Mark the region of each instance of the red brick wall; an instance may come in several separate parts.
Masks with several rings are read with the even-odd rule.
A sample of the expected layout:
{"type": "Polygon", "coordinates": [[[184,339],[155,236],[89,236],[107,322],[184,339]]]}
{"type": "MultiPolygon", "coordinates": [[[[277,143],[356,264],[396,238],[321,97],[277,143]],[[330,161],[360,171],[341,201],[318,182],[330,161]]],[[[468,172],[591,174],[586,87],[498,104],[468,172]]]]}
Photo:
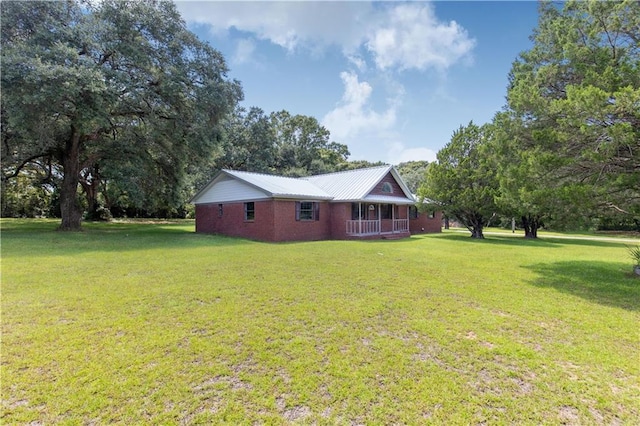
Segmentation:
{"type": "MultiPolygon", "coordinates": [[[[218,204],[212,204],[196,205],[196,232],[209,233],[217,233],[225,235],[265,241],[302,241],[332,239],[345,239],[349,238],[346,234],[346,221],[351,220],[351,203],[336,203],[320,202],[320,221],[295,221],[295,202],[282,200],[255,201],[255,220],[251,222],[244,221],[244,203],[235,203],[223,204],[223,215],[219,217],[218,204]]],[[[411,234],[434,232],[441,232],[441,212],[436,212],[434,219],[428,217],[428,212],[419,213],[418,219],[410,219],[410,230],[411,234]]],[[[398,206],[396,212],[396,218],[406,218],[407,210],[406,206],[398,206]]],[[[383,231],[391,231],[391,221],[383,220],[383,231]]]]}
{"type": "Polygon", "coordinates": [[[436,233],[441,231],[442,212],[438,211],[434,212],[433,218],[429,218],[429,211],[419,212],[417,219],[410,219],[409,224],[411,234],[430,233],[436,233]]]}
{"type": "Polygon", "coordinates": [[[213,233],[265,241],[292,241],[321,240],[331,238],[330,229],[330,214],[328,202],[319,202],[319,221],[296,221],[295,201],[277,200],[255,201],[255,221],[244,221],[244,203],[233,203],[223,204],[223,216],[219,217],[218,204],[196,205],[196,232],[213,233]]]}
{"type": "Polygon", "coordinates": [[[217,204],[199,204],[195,206],[196,222],[196,232],[203,233],[213,233],[217,232],[216,230],[217,208],[217,204]]]}
{"type": "Polygon", "coordinates": [[[330,234],[332,239],[347,239],[346,228],[346,221],[351,219],[351,203],[332,203],[330,206],[330,234]]]}
{"type": "Polygon", "coordinates": [[[295,201],[275,200],[273,203],[274,212],[275,234],[275,241],[309,241],[331,239],[330,225],[329,202],[319,202],[319,221],[314,221],[302,220],[296,221],[296,205],[295,201]]]}
{"type": "Polygon", "coordinates": [[[254,205],[255,209],[255,221],[244,221],[244,203],[231,203],[223,204],[223,213],[221,217],[219,215],[219,208],[217,203],[196,205],[196,232],[211,233],[219,233],[224,235],[269,241],[274,241],[273,201],[270,200],[266,201],[256,201],[254,205]]]}

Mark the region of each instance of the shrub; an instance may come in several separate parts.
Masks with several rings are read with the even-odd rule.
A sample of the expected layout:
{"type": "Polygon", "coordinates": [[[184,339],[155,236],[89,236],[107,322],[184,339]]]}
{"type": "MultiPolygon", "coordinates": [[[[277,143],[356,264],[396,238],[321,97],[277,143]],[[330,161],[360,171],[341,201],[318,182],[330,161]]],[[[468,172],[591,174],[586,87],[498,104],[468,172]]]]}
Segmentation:
{"type": "Polygon", "coordinates": [[[635,247],[629,247],[629,252],[631,257],[634,262],[634,265],[636,265],[640,266],[640,245],[639,245],[635,247]]]}

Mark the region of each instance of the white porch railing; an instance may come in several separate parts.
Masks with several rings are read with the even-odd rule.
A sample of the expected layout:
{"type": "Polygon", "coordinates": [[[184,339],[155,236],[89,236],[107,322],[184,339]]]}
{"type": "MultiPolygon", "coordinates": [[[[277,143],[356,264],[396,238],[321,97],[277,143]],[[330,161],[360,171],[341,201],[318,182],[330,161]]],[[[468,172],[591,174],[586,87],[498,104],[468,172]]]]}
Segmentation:
{"type": "Polygon", "coordinates": [[[407,219],[394,219],[393,222],[393,232],[395,233],[404,232],[408,232],[409,230],[409,220],[407,219]]]}
{"type": "MultiPolygon", "coordinates": [[[[346,223],[346,231],[347,235],[374,235],[381,234],[381,222],[377,220],[348,220],[346,223]]],[[[403,233],[409,231],[409,219],[393,219],[393,233],[403,233]]]]}
{"type": "Polygon", "coordinates": [[[346,231],[347,235],[374,235],[380,233],[380,222],[377,220],[348,220],[346,223],[346,231]]]}

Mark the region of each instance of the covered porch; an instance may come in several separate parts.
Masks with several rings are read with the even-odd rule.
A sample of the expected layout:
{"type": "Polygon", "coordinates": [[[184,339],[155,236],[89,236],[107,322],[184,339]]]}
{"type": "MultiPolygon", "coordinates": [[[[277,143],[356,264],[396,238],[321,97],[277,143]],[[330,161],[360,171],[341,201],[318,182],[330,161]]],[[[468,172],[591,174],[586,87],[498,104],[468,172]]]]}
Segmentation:
{"type": "Polygon", "coordinates": [[[385,203],[365,201],[352,203],[351,220],[346,220],[346,234],[350,237],[402,237],[410,235],[409,226],[409,211],[410,205],[405,203],[385,203]]]}

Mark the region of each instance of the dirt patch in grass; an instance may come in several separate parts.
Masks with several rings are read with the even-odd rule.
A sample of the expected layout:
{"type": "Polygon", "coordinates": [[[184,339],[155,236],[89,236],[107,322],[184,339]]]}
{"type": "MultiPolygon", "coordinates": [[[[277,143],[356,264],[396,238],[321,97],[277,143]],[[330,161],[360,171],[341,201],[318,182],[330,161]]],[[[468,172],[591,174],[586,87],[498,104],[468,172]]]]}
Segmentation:
{"type": "Polygon", "coordinates": [[[565,425],[575,425],[580,424],[580,420],[579,411],[574,407],[565,405],[560,408],[558,412],[558,417],[561,423],[565,425]]]}
{"type": "Polygon", "coordinates": [[[283,418],[288,421],[295,421],[306,418],[312,414],[310,408],[306,406],[296,406],[285,410],[283,414],[283,418]]]}

